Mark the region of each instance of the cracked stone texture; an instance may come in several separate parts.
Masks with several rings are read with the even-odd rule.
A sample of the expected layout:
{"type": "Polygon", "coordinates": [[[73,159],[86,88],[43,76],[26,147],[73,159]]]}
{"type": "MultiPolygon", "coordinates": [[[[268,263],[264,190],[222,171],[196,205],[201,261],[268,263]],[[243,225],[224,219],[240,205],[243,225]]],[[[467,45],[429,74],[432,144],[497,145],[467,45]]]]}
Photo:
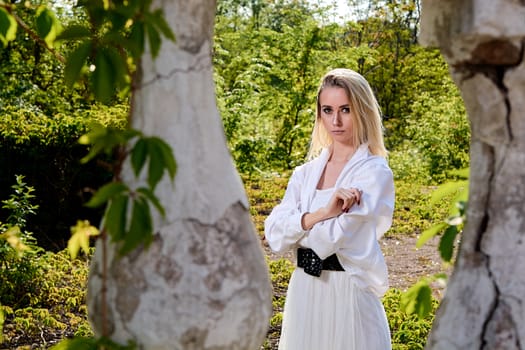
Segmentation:
{"type": "Polygon", "coordinates": [[[423,0],[422,9],[421,40],[423,44],[439,47],[450,66],[452,76],[461,91],[472,128],[470,191],[467,220],[456,265],[441,306],[438,311],[427,346],[428,349],[525,349],[525,276],[522,272],[525,268],[525,105],[525,63],[524,59],[525,29],[525,2],[516,0],[449,0],[443,1],[423,0]]]}
{"type": "MultiPolygon", "coordinates": [[[[157,185],[156,194],[167,211],[165,219],[154,214],[155,239],[148,249],[139,248],[121,259],[115,258],[115,246],[108,244],[107,328],[112,339],[124,344],[129,340],[135,340],[141,349],[163,350],[184,349],[257,349],[264,340],[271,315],[272,291],[264,255],[250,216],[246,194],[229,153],[215,99],[211,54],[215,2],[208,0],[159,0],[152,3],[161,7],[178,40],[174,43],[164,40],[158,58],[154,60],[147,54],[143,56],[140,68],[141,78],[134,93],[132,126],[147,135],[156,135],[167,141],[173,148],[178,167],[173,185],[165,178],[157,185]]],[[[102,245],[99,241],[91,267],[88,290],[89,317],[97,334],[102,333],[102,245]]],[[[128,165],[122,176],[134,186],[142,185],[144,179],[135,180],[128,165]]]]}

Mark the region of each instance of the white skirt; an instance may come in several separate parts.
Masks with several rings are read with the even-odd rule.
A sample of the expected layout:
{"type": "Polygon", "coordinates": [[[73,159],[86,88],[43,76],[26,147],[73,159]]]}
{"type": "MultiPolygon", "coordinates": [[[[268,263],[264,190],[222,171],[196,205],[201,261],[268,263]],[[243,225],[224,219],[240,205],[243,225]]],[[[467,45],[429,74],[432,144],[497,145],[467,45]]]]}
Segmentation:
{"type": "Polygon", "coordinates": [[[385,312],[380,299],[373,293],[359,288],[353,281],[353,277],[342,271],[329,271],[323,270],[320,277],[309,276],[300,267],[293,272],[289,285],[284,310],[279,350],[387,350],[391,348],[390,332],[385,312]]]}

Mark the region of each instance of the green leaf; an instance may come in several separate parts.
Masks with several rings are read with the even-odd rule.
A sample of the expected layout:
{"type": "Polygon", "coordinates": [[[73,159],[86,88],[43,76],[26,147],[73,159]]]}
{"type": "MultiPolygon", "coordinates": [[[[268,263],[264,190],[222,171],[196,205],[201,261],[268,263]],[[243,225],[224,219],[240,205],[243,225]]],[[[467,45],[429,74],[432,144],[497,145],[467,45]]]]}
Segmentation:
{"type": "Polygon", "coordinates": [[[159,138],[155,138],[156,146],[159,150],[161,154],[164,166],[168,171],[171,180],[173,180],[176,173],[177,168],[177,164],[174,155],[173,151],[170,145],[163,140],[159,138]]]}
{"type": "Polygon", "coordinates": [[[468,180],[463,180],[461,181],[457,181],[449,182],[439,186],[432,194],[430,204],[434,204],[442,200],[446,196],[459,191],[464,191],[468,186],[468,180]]]}
{"type": "Polygon", "coordinates": [[[91,208],[99,207],[113,198],[121,194],[126,191],[128,191],[128,187],[124,184],[119,182],[111,182],[101,187],[94,195],[85,205],[91,208]]]}
{"type": "Polygon", "coordinates": [[[104,217],[104,225],[111,237],[113,241],[119,241],[123,239],[125,235],[127,219],[126,220],[129,197],[124,195],[118,195],[109,201],[107,210],[104,217]]]}
{"type": "Polygon", "coordinates": [[[448,225],[444,222],[435,225],[424,231],[421,235],[416,243],[416,247],[419,248],[424,244],[430,239],[442,231],[448,225]]]}
{"type": "Polygon", "coordinates": [[[156,186],[163,176],[164,170],[162,151],[159,147],[158,143],[153,140],[152,138],[148,138],[147,141],[149,161],[148,168],[148,176],[147,180],[149,185],[152,190],[154,190],[156,186]]]}
{"type": "Polygon", "coordinates": [[[110,339],[106,337],[102,336],[97,340],[98,348],[96,349],[121,350],[137,350],[138,348],[135,342],[136,341],[128,340],[128,341],[127,345],[124,345],[117,343],[110,339]]]}
{"type": "Polygon", "coordinates": [[[92,45],[91,41],[87,40],[80,43],[69,55],[66,62],[65,71],[65,77],[66,87],[67,85],[70,89],[79,78],[81,74],[82,68],[86,65],[88,57],[92,49],[92,45]]]}
{"type": "Polygon", "coordinates": [[[91,145],[91,147],[87,155],[81,159],[81,163],[86,163],[94,158],[99,154],[104,153],[109,154],[118,146],[124,145],[131,139],[141,135],[140,131],[132,129],[121,130],[111,127],[105,127],[99,124],[93,124],[90,132],[81,136],[78,141],[80,144],[91,145]]]}
{"type": "Polygon", "coordinates": [[[439,248],[440,254],[443,260],[447,262],[450,262],[453,256],[454,246],[454,242],[458,232],[457,226],[448,226],[443,235],[440,241],[439,248]]]}
{"type": "Polygon", "coordinates": [[[145,31],[143,22],[134,22],[131,29],[128,44],[128,48],[132,53],[133,57],[138,58],[141,56],[144,51],[145,41],[145,31]]]}
{"type": "Polygon", "coordinates": [[[401,297],[400,304],[401,309],[408,314],[417,314],[419,318],[423,318],[427,316],[430,312],[432,308],[432,294],[430,286],[428,280],[421,280],[408,289],[401,297]]]}
{"type": "Polygon", "coordinates": [[[112,47],[105,48],[105,54],[109,61],[114,72],[114,85],[120,89],[126,87],[130,81],[128,74],[128,69],[126,61],[124,57],[119,54],[116,48],[112,47]]]}
{"type": "Polygon", "coordinates": [[[141,138],[136,143],[131,151],[131,164],[134,171],[136,177],[138,177],[143,167],[146,160],[147,152],[147,144],[146,140],[141,138]]]}
{"type": "Polygon", "coordinates": [[[150,49],[152,57],[157,57],[159,53],[161,44],[161,38],[159,33],[153,24],[151,23],[146,22],[145,25],[146,30],[148,38],[150,49]]]}
{"type": "Polygon", "coordinates": [[[46,38],[46,37],[49,33],[50,32],[53,25],[52,13],[44,6],[40,6],[37,10],[36,15],[36,27],[38,35],[42,38],[46,38]]]}
{"type": "Polygon", "coordinates": [[[2,42],[3,46],[7,46],[8,42],[14,40],[16,37],[17,26],[18,26],[16,21],[4,8],[0,8],[0,42],[2,42]]]}
{"type": "Polygon", "coordinates": [[[153,22],[166,38],[172,41],[175,41],[175,35],[166,21],[162,11],[163,10],[159,9],[153,12],[154,21],[153,22]]]}
{"type": "Polygon", "coordinates": [[[103,103],[108,103],[111,99],[115,92],[115,71],[114,71],[111,63],[111,59],[108,54],[106,49],[101,49],[97,51],[95,58],[95,70],[93,71],[91,84],[92,90],[97,100],[103,103]]]}
{"type": "Polygon", "coordinates": [[[141,187],[136,191],[140,193],[143,195],[152,203],[162,216],[163,217],[165,216],[165,212],[164,208],[157,197],[154,194],[154,193],[147,188],[145,188],[141,187]]]}
{"type": "Polygon", "coordinates": [[[60,24],[57,20],[53,12],[44,6],[40,6],[37,10],[36,15],[36,27],[38,35],[45,40],[46,44],[50,47],[52,47],[55,40],[60,29],[60,24]]]}
{"type": "Polygon", "coordinates": [[[88,27],[82,25],[76,24],[74,24],[67,27],[57,36],[56,40],[76,40],[89,38],[91,34],[91,32],[88,27]]]}
{"type": "Polygon", "coordinates": [[[144,199],[138,198],[133,204],[132,214],[130,226],[124,241],[123,245],[119,251],[120,255],[125,255],[137,247],[142,243],[147,246],[152,241],[153,235],[153,225],[149,205],[144,199]]]}
{"type": "Polygon", "coordinates": [[[91,338],[87,338],[75,337],[75,338],[63,340],[56,345],[50,348],[50,350],[98,350],[97,340],[91,338]]]}

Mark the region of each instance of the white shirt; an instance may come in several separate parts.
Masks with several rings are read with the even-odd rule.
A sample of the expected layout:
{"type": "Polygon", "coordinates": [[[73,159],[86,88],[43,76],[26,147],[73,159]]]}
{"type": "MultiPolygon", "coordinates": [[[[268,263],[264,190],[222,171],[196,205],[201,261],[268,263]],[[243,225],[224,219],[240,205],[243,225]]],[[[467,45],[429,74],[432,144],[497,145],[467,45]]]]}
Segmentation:
{"type": "Polygon", "coordinates": [[[280,204],[275,207],[265,221],[265,236],[272,250],[282,253],[300,246],[313,249],[322,260],[335,253],[346,272],[354,276],[357,284],[364,289],[370,290],[380,297],[388,290],[388,271],[378,240],[391,226],[395,198],[393,176],[385,158],[370,154],[368,146],[365,144],[360,146],[337,178],[334,188],[357,188],[363,191],[360,205],[354,204],[348,212],[316,224],[309,230],[303,230],[301,223],[302,216],[319,208],[311,207],[316,192],[316,188],[330,155],[326,148],[317,158],[296,168],[291,176],[284,196],[280,204]]]}

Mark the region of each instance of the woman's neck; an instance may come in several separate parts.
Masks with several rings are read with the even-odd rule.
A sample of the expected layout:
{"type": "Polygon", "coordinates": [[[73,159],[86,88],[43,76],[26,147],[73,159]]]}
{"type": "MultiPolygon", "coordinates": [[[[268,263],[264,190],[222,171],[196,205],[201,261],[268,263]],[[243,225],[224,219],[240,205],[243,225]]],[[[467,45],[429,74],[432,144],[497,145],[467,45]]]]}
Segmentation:
{"type": "Polygon", "coordinates": [[[335,144],[334,143],[332,150],[329,160],[330,161],[336,163],[345,163],[352,158],[352,157],[356,150],[356,147],[352,146],[346,146],[335,144]]]}

